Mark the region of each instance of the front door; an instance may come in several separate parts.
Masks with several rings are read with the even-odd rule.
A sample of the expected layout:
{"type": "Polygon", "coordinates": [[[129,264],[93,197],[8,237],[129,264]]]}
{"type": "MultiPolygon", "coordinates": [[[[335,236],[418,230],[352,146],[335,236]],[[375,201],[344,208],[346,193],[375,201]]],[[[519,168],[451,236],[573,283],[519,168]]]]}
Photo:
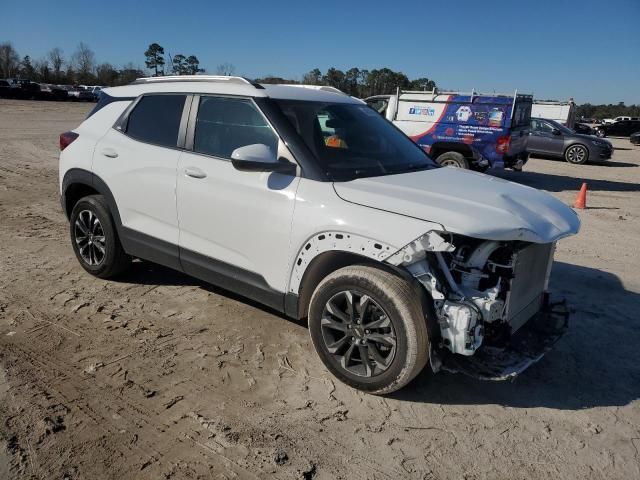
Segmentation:
{"type": "Polygon", "coordinates": [[[541,119],[531,119],[531,128],[527,146],[528,153],[534,153],[550,155],[563,155],[564,140],[562,133],[558,134],[553,132],[556,130],[553,125],[541,119]]]}
{"type": "Polygon", "coordinates": [[[289,240],[297,186],[300,178],[291,175],[267,172],[249,172],[236,170],[230,160],[232,152],[239,147],[255,144],[264,144],[282,157],[294,160],[256,105],[251,99],[203,95],[194,97],[186,146],[193,148],[181,155],[178,166],[177,203],[180,232],[180,254],[182,266],[187,273],[231,289],[275,307],[281,308],[286,285],[289,240]]]}

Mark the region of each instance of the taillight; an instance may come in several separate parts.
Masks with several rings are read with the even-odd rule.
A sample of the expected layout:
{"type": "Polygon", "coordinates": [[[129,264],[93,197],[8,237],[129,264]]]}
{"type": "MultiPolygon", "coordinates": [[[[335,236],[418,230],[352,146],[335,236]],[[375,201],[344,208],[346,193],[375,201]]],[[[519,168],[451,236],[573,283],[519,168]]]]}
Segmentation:
{"type": "Polygon", "coordinates": [[[497,139],[496,148],[496,152],[501,153],[503,154],[508,152],[510,144],[511,137],[509,136],[502,136],[504,137],[500,137],[497,139]]]}
{"type": "Polygon", "coordinates": [[[76,133],[71,131],[69,131],[61,134],[60,133],[59,141],[60,151],[62,151],[68,146],[75,140],[80,136],[76,133]]]}

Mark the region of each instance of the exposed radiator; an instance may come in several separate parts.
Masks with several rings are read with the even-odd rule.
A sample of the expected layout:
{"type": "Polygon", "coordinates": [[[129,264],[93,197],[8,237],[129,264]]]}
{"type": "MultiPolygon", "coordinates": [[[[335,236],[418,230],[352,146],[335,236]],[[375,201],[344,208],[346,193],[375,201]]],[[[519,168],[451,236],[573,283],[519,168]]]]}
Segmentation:
{"type": "Polygon", "coordinates": [[[514,277],[511,281],[507,301],[507,317],[513,333],[517,330],[542,308],[543,296],[551,266],[553,261],[554,243],[549,244],[533,244],[517,253],[514,271],[514,277]]]}

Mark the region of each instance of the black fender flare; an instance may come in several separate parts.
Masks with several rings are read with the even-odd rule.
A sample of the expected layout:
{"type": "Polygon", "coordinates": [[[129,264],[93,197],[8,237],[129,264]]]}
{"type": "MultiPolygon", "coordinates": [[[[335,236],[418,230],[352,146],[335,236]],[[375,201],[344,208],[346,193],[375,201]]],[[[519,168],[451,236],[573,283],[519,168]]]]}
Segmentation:
{"type": "Polygon", "coordinates": [[[92,188],[105,197],[119,233],[121,232],[122,223],[118,208],[113,195],[106,183],[97,175],[92,172],[83,169],[73,168],[67,171],[63,178],[61,192],[61,203],[65,214],[68,219],[70,212],[67,207],[67,193],[69,186],[77,184],[86,185],[92,188]]]}
{"type": "Polygon", "coordinates": [[[161,264],[179,271],[183,271],[180,261],[178,246],[131,229],[123,225],[117,204],[113,194],[104,180],[94,173],[83,169],[74,168],[67,171],[63,178],[61,190],[61,205],[68,219],[71,209],[67,204],[67,191],[73,185],[85,185],[104,197],[113,219],[119,239],[126,253],[132,256],[142,258],[155,263],[161,264]]]}

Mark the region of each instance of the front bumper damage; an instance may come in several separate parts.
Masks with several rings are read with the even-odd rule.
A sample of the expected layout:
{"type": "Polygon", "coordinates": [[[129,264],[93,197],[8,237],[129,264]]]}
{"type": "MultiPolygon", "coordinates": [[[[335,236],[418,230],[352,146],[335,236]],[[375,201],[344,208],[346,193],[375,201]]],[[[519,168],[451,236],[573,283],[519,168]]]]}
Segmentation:
{"type": "Polygon", "coordinates": [[[487,345],[483,345],[471,356],[465,356],[451,353],[449,350],[442,348],[432,352],[431,366],[434,371],[442,370],[452,373],[461,373],[479,380],[498,381],[512,380],[529,367],[540,360],[567,331],[569,312],[565,301],[552,303],[546,295],[542,309],[521,328],[515,333],[507,344],[501,347],[487,345]]]}
{"type": "Polygon", "coordinates": [[[504,242],[477,240],[451,235],[448,241],[438,232],[431,231],[417,239],[386,259],[389,264],[404,267],[422,286],[433,303],[433,315],[427,316],[432,335],[431,367],[435,371],[441,370],[464,374],[481,380],[511,380],[541,359],[567,331],[568,311],[564,302],[549,302],[548,284],[552,266],[555,243],[538,244],[522,242],[504,242]]]}

